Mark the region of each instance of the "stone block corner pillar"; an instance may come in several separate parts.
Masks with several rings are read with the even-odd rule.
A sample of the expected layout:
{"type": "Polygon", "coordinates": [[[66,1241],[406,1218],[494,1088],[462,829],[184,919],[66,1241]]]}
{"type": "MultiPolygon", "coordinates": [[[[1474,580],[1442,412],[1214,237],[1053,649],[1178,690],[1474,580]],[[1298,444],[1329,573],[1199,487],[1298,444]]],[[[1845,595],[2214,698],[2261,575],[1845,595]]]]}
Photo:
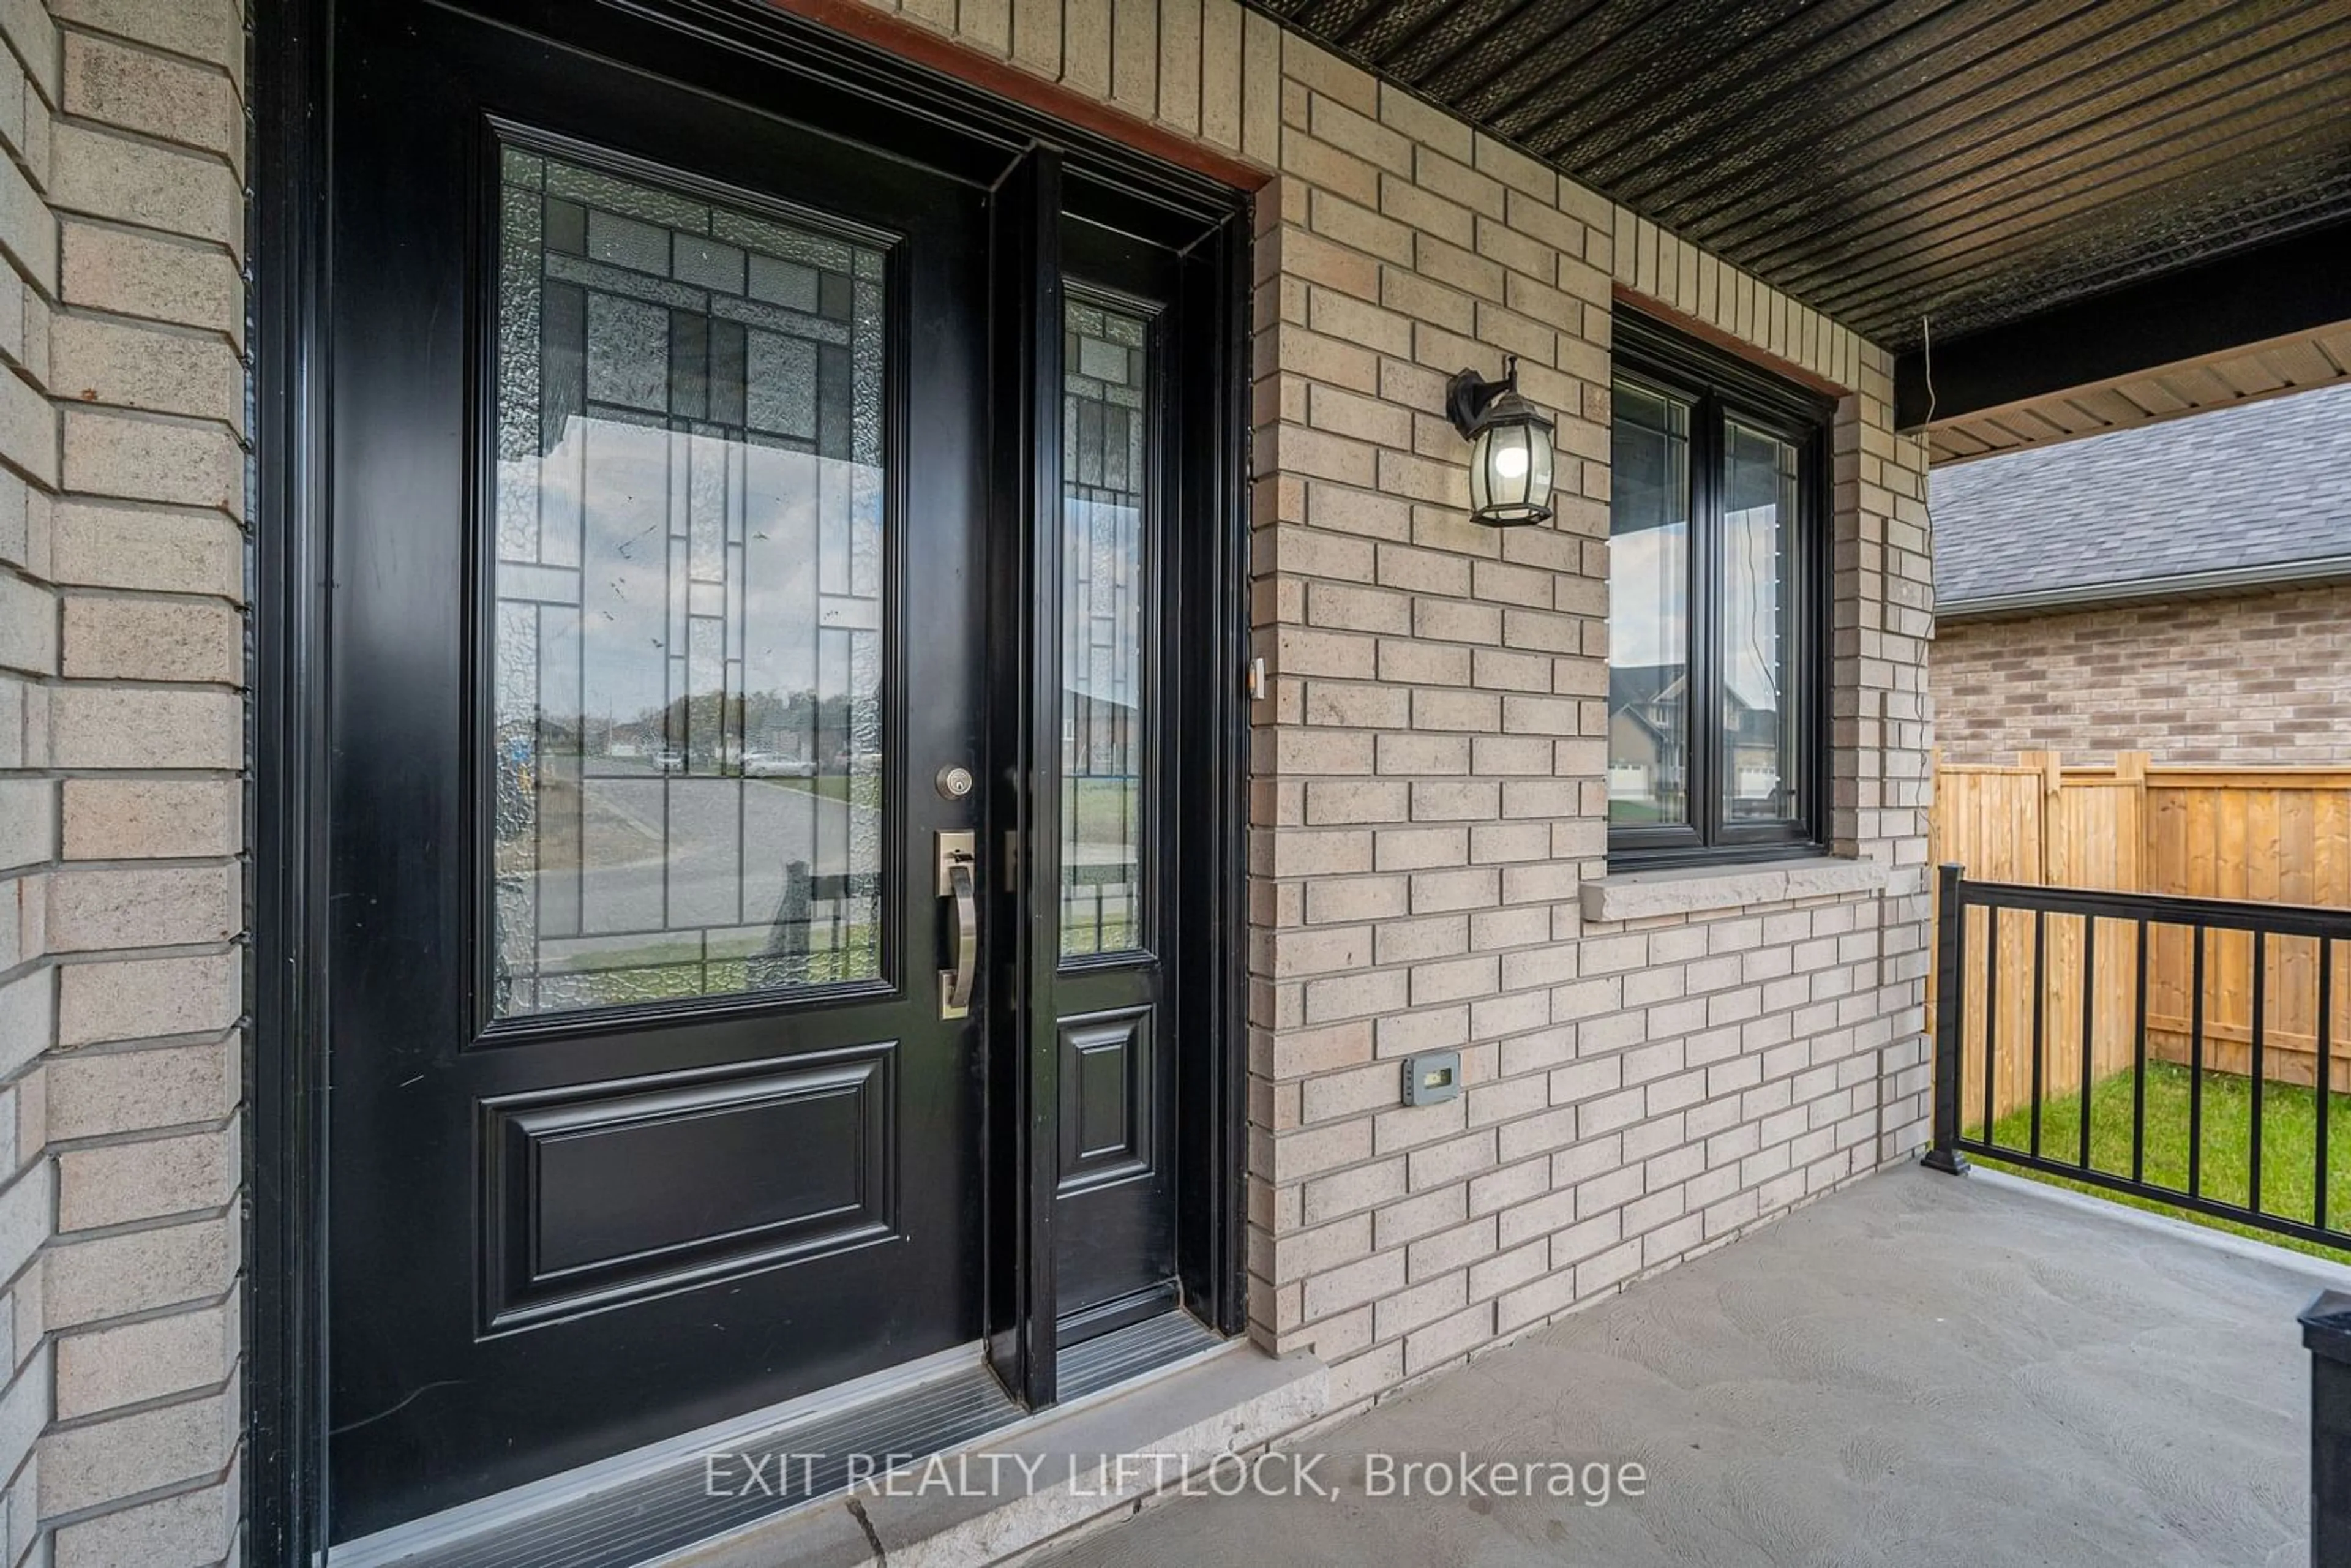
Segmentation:
{"type": "Polygon", "coordinates": [[[2312,1448],[2311,1561],[2314,1568],[2351,1568],[2351,1294],[2324,1290],[2299,1315],[2305,1347],[2312,1354],[2311,1445],[2312,1448]]]}

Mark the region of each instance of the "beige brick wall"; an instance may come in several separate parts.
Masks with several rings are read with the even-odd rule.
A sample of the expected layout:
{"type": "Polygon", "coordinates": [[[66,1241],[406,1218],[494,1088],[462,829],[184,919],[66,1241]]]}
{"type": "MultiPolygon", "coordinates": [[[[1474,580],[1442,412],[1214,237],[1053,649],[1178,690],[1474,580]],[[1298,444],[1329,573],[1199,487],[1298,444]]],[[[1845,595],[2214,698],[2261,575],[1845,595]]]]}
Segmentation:
{"type": "Polygon", "coordinates": [[[2069,762],[2103,761],[2121,750],[2145,750],[2158,763],[2344,763],[2351,758],[2351,583],[1939,626],[1929,662],[1939,741],[1946,759],[1957,762],[2007,762],[2020,749],[2059,749],[2069,762]]]}
{"type": "Polygon", "coordinates": [[[232,1550],[240,1430],[236,1109],[240,1071],[244,618],[244,26],[236,0],[0,0],[0,1270],[13,1378],[0,1398],[0,1476],[5,1476],[6,1562],[209,1563],[232,1550]]]}
{"type": "Polygon", "coordinates": [[[1224,0],[905,0],[906,18],[1279,172],[1259,201],[1254,507],[1255,635],[1277,678],[1256,719],[1252,833],[1250,1269],[1256,1333],[1332,1363],[1343,1401],[1369,1397],[1706,1247],[1923,1142],[1926,803],[1930,746],[1923,666],[1930,602],[1922,448],[1892,430],[1886,353],[1537,163],[1224,0]],[[1834,846],[1887,867],[1886,893],[1607,927],[1583,923],[1582,884],[1605,872],[1604,716],[1611,293],[1619,283],[1845,388],[1835,434],[1834,846]],[[1466,363],[1492,373],[1503,351],[1520,354],[1524,391],[1560,415],[1562,516],[1549,528],[1496,532],[1467,521],[1463,445],[1440,413],[1445,377],[1466,363]],[[1397,1056],[1447,1046],[1463,1050],[1467,1095],[1444,1106],[1403,1109],[1397,1056]]]}
{"type": "MultiPolygon", "coordinates": [[[[1890,360],[1880,349],[1225,0],[909,0],[906,17],[1278,173],[1259,202],[1253,617],[1275,689],[1257,711],[1252,779],[1250,1315],[1264,1343],[1324,1356],[1345,1400],[1366,1399],[1729,1237],[1922,1142],[1927,568],[1921,450],[1890,430],[1890,360]],[[1886,891],[1607,926],[1584,923],[1584,885],[1604,873],[1608,372],[1612,298],[1622,286],[1837,384],[1834,836],[1838,852],[1884,867],[1886,891]],[[1467,521],[1463,446],[1438,412],[1447,373],[1521,354],[1524,390],[1560,416],[1562,517],[1550,528],[1497,533],[1467,521]],[[1395,1057],[1437,1046],[1462,1049],[1469,1092],[1447,1106],[1402,1109],[1395,1057]]],[[[11,1562],[50,1535],[57,1563],[205,1562],[229,1540],[238,1412],[235,1117],[242,895],[241,52],[235,0],[0,0],[0,27],[28,85],[15,120],[0,90],[0,710],[8,918],[0,927],[0,1232],[17,1371],[0,1404],[11,1562]]]]}

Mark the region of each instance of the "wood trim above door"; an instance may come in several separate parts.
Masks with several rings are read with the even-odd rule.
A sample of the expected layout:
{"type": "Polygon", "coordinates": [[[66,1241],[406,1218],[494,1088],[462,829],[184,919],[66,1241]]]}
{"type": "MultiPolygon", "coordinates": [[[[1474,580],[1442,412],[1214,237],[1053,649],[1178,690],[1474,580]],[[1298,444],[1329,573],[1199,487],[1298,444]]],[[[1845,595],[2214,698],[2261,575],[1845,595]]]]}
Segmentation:
{"type": "Polygon", "coordinates": [[[765,4],[873,45],[904,60],[921,65],[1071,125],[1084,128],[1159,161],[1190,170],[1239,191],[1253,192],[1270,183],[1273,174],[1188,137],[1105,105],[1101,100],[965,47],[943,36],[859,0],[764,0],[765,4]]]}

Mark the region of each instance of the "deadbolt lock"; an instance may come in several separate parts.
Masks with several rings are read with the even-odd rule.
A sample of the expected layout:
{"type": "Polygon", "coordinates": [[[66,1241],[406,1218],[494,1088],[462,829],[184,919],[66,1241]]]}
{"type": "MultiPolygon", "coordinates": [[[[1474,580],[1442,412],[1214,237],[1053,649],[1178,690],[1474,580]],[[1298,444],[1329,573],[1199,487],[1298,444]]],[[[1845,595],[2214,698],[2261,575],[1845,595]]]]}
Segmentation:
{"type": "Polygon", "coordinates": [[[940,768],[935,777],[935,788],[942,798],[951,801],[962,800],[972,792],[975,781],[972,773],[963,766],[950,765],[940,768]]]}

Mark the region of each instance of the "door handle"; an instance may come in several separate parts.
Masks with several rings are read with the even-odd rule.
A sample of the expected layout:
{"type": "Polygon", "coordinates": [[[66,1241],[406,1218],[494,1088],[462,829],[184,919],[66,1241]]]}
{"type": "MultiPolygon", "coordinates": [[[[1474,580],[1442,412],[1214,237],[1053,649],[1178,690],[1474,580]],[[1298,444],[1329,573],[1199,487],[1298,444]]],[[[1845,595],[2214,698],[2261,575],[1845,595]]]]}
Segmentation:
{"type": "Polygon", "coordinates": [[[937,894],[951,903],[953,967],[939,971],[941,1018],[951,1019],[967,1017],[978,967],[978,936],[974,876],[976,862],[976,834],[968,831],[943,831],[936,833],[937,894]]]}

